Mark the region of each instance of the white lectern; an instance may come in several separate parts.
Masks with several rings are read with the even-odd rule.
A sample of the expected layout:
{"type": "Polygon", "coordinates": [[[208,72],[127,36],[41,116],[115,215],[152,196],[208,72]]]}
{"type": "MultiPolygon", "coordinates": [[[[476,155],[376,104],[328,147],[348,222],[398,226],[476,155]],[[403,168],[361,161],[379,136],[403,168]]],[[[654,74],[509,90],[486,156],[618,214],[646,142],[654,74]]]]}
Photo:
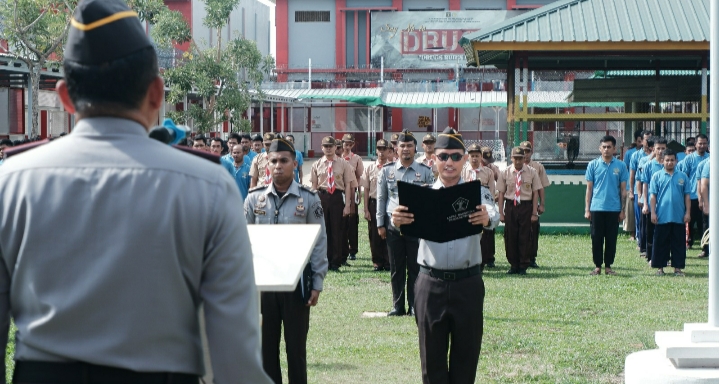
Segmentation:
{"type": "MultiPolygon", "coordinates": [[[[248,225],[249,236],[252,246],[255,280],[259,292],[266,292],[270,291],[279,292],[295,290],[301,274],[308,261],[316,241],[320,233],[321,226],[316,224],[309,225],[248,225]]],[[[203,312],[201,311],[200,322],[206,374],[203,379],[208,384],[213,382],[212,370],[205,331],[204,318],[203,312]]]]}

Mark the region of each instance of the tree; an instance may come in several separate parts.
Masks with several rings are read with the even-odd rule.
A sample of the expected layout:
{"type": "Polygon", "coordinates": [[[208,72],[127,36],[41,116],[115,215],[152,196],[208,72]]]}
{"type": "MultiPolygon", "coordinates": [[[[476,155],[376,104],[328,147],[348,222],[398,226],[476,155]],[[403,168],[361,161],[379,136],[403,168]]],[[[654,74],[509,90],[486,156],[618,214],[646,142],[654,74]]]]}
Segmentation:
{"type": "Polygon", "coordinates": [[[0,52],[25,63],[28,69],[31,106],[30,136],[35,138],[38,134],[38,108],[40,76],[42,69],[51,66],[57,66],[62,55],[62,50],[69,27],[71,18],[78,0],[2,0],[0,4],[0,21],[2,25],[2,38],[7,41],[7,48],[0,47],[0,52]]]}
{"type": "MultiPolygon", "coordinates": [[[[186,124],[190,119],[198,131],[204,133],[226,121],[232,122],[234,131],[250,131],[250,121],[241,117],[251,104],[251,88],[262,97],[261,83],[274,66],[274,59],[270,56],[263,57],[254,42],[237,35],[232,39],[223,44],[221,32],[228,22],[231,13],[239,4],[240,0],[204,0],[207,14],[202,23],[207,27],[218,32],[213,46],[203,50],[195,40],[190,40],[190,47],[176,66],[165,70],[164,77],[170,89],[168,101],[172,103],[183,102],[188,94],[196,95],[202,101],[202,105],[192,104],[184,111],[169,112],[168,116],[177,122],[186,124]]],[[[152,34],[159,46],[166,46],[171,42],[177,42],[177,20],[170,19],[169,15],[161,15],[155,22],[152,34]]]]}

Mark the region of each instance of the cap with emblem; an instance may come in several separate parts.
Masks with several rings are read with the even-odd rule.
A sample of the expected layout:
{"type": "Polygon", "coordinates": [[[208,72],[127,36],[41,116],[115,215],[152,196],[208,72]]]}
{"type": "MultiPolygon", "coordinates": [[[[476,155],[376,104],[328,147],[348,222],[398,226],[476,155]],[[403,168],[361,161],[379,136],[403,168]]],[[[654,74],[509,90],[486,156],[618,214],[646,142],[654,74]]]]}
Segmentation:
{"type": "Polygon", "coordinates": [[[422,142],[425,143],[432,143],[436,142],[436,138],[431,134],[426,134],[423,138],[422,142]]]}
{"type": "Polygon", "coordinates": [[[475,152],[481,152],[481,148],[479,144],[478,143],[474,143],[467,147],[467,151],[470,153],[475,152]]]}
{"type": "Polygon", "coordinates": [[[269,152],[276,152],[287,151],[293,153],[295,152],[294,146],[288,141],[283,138],[275,138],[271,143],[270,147],[268,151],[269,152]]]}
{"type": "Polygon", "coordinates": [[[482,157],[490,163],[493,163],[495,160],[493,156],[493,152],[492,148],[488,147],[482,147],[481,149],[482,153],[482,157]]]}
{"type": "Polygon", "coordinates": [[[398,136],[397,141],[400,142],[412,142],[416,143],[416,140],[414,136],[409,130],[405,129],[398,136]]]}
{"type": "Polygon", "coordinates": [[[257,134],[253,136],[252,139],[253,143],[255,141],[261,141],[259,142],[263,141],[262,136],[259,134],[257,134]]]}
{"type": "Polygon", "coordinates": [[[336,145],[336,143],[335,139],[331,136],[327,136],[322,139],[322,145],[336,145]]]}
{"type": "Polygon", "coordinates": [[[511,153],[511,157],[524,157],[524,150],[520,147],[514,147],[511,153]]]}
{"type": "Polygon", "coordinates": [[[265,133],[263,137],[263,143],[265,144],[269,144],[275,139],[275,135],[273,133],[267,132],[269,133],[265,133]]]}
{"type": "Polygon", "coordinates": [[[461,134],[457,133],[457,131],[449,127],[439,134],[436,142],[435,149],[459,149],[466,150],[463,139],[461,134]]]}
{"type": "Polygon", "coordinates": [[[524,149],[531,149],[533,148],[531,142],[527,141],[524,141],[520,143],[519,146],[520,147],[524,149]]]}
{"type": "Polygon", "coordinates": [[[122,0],[86,0],[79,3],[71,20],[64,55],[65,60],[91,65],[97,65],[113,61],[122,58],[152,45],[138,17],[137,13],[133,11],[122,0]]]}
{"type": "Polygon", "coordinates": [[[394,144],[398,141],[399,134],[395,133],[396,134],[392,134],[391,137],[390,141],[394,144]]]}
{"type": "Polygon", "coordinates": [[[377,141],[376,146],[378,148],[386,148],[390,145],[389,144],[386,140],[382,139],[381,139],[377,141]]]}
{"type": "Polygon", "coordinates": [[[348,133],[346,134],[344,134],[342,138],[342,142],[354,142],[355,140],[353,135],[348,133]]]}

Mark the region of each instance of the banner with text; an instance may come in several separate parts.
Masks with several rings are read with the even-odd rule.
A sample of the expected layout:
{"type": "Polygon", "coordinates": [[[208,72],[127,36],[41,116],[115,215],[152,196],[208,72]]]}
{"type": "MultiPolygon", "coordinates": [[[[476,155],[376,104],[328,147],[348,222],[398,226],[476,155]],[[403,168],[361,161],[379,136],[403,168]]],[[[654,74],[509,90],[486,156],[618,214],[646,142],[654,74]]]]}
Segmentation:
{"type": "Polygon", "coordinates": [[[523,13],[525,11],[427,11],[417,12],[371,12],[371,59],[373,68],[379,68],[383,56],[385,68],[442,68],[453,67],[459,62],[460,67],[465,65],[466,59],[459,41],[464,34],[477,31],[523,13]]]}

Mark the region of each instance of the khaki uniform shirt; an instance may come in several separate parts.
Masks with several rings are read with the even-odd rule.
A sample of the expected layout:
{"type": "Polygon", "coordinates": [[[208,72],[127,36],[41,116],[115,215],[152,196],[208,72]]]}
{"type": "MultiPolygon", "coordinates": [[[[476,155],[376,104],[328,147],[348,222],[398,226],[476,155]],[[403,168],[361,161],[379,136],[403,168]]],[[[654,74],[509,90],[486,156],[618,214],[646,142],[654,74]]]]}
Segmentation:
{"type": "Polygon", "coordinates": [[[359,180],[364,170],[364,167],[362,159],[360,156],[352,152],[349,157],[341,156],[346,161],[352,166],[355,173],[355,178],[359,185],[359,180]]]}
{"type": "Polygon", "coordinates": [[[481,166],[477,169],[472,169],[470,162],[466,162],[461,175],[462,179],[468,182],[472,181],[479,180],[483,186],[485,186],[489,189],[492,196],[495,196],[496,184],[493,171],[489,167],[481,166]]]}
{"type": "Polygon", "coordinates": [[[485,166],[489,168],[490,168],[494,174],[494,178],[495,182],[497,181],[500,173],[500,169],[495,164],[491,163],[485,166]]]}
{"type": "Polygon", "coordinates": [[[134,121],[117,118],[81,118],[70,135],[4,161],[0,173],[0,345],[6,345],[10,312],[18,329],[15,359],[54,362],[80,361],[137,371],[203,373],[203,355],[198,312],[203,305],[214,379],[219,383],[272,383],[263,371],[261,360],[258,293],[255,283],[252,253],[245,217],[226,208],[243,204],[240,192],[231,176],[223,167],[148,138],[146,129],[134,121]]]}
{"type": "MultiPolygon", "coordinates": [[[[521,184],[520,201],[532,201],[533,196],[533,192],[542,188],[541,182],[536,171],[531,167],[525,164],[522,168],[521,179],[521,184]]],[[[516,177],[517,172],[514,167],[514,165],[509,165],[504,171],[500,172],[496,187],[499,193],[504,195],[505,200],[514,200],[515,193],[516,177]]]]}
{"type": "Polygon", "coordinates": [[[269,166],[269,154],[266,152],[264,152],[259,154],[253,158],[250,167],[250,174],[251,178],[258,177],[256,187],[263,186],[267,184],[265,182],[266,170],[269,166]]]}
{"type": "MultiPolygon", "coordinates": [[[[343,191],[354,181],[356,181],[354,170],[348,162],[338,156],[333,161],[333,171],[335,182],[335,186],[336,190],[343,191]]],[[[327,179],[328,162],[325,156],[316,161],[311,168],[311,184],[316,184],[318,189],[326,190],[328,188],[327,179]]]]}
{"type": "Polygon", "coordinates": [[[252,189],[244,203],[244,212],[248,223],[255,224],[321,224],[320,235],[314,245],[310,259],[312,271],[312,290],[323,291],[323,282],[328,270],[327,249],[327,241],[323,210],[317,193],[294,181],[283,197],[279,198],[275,190],[274,184],[267,186],[252,189]],[[275,222],[275,212],[279,213],[275,222]]]}
{"type": "Polygon", "coordinates": [[[542,187],[542,188],[546,188],[547,187],[551,184],[546,173],[545,167],[540,163],[535,161],[530,161],[528,165],[531,167],[535,169],[535,170],[538,174],[542,187]]]}
{"type": "Polygon", "coordinates": [[[425,164],[431,168],[435,177],[436,178],[438,174],[438,169],[436,163],[429,156],[428,158],[426,154],[424,154],[420,156],[415,160],[419,163],[425,164]]]}
{"type": "Polygon", "coordinates": [[[361,178],[360,185],[368,195],[371,198],[377,199],[377,184],[378,176],[382,166],[377,161],[367,166],[364,171],[361,178]]]}

